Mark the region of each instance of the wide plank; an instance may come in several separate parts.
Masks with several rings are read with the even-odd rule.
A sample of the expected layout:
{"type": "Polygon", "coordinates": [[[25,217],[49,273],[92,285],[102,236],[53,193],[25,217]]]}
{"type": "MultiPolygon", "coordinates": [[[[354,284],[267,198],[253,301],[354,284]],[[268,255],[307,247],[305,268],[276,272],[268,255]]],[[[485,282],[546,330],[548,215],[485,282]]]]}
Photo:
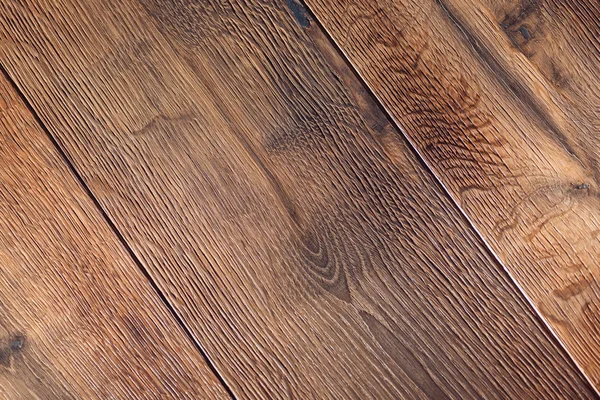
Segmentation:
{"type": "Polygon", "coordinates": [[[291,2],[296,21],[281,1],[134,1],[27,0],[0,4],[0,59],[140,260],[239,398],[436,398],[475,399],[488,398],[593,398],[595,393],[449,199],[394,130],[322,35],[302,32],[311,21],[291,2]]]}
{"type": "Polygon", "coordinates": [[[0,398],[8,400],[41,399],[225,399],[229,397],[224,388],[139,269],[79,183],[4,74],[0,73],[0,368],[0,398]]]}
{"type": "Polygon", "coordinates": [[[328,0],[307,0],[308,4],[371,89],[448,190],[595,385],[600,388],[600,203],[598,187],[600,151],[600,41],[600,5],[599,1],[507,0],[355,0],[340,2],[328,0]]]}

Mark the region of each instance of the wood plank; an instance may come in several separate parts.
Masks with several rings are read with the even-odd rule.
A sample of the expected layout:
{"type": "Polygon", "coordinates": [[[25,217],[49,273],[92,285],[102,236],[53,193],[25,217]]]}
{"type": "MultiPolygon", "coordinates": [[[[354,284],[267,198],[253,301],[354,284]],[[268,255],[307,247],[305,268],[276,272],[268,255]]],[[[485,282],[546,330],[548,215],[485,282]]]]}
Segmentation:
{"type": "Polygon", "coordinates": [[[420,0],[345,1],[307,0],[319,19],[394,119],[440,179],[595,385],[600,388],[600,263],[600,198],[598,194],[600,147],[598,136],[600,125],[600,10],[598,1],[420,0]]]}
{"type": "Polygon", "coordinates": [[[72,175],[64,161],[4,75],[0,75],[0,211],[0,384],[0,398],[5,399],[90,399],[94,398],[165,399],[229,398],[227,393],[135,264],[90,199],[72,175]]]}
{"type": "Polygon", "coordinates": [[[447,197],[359,86],[323,36],[306,37],[301,28],[310,22],[297,12],[297,23],[280,2],[123,1],[30,0],[0,4],[0,58],[132,248],[239,397],[266,398],[566,398],[594,398],[593,391],[447,197]]]}

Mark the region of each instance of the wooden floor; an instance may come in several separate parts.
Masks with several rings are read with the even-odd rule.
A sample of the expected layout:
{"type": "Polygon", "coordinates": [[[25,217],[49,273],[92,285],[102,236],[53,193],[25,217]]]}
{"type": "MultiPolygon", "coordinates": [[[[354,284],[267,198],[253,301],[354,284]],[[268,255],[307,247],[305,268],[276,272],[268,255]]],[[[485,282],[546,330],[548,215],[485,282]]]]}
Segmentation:
{"type": "Polygon", "coordinates": [[[0,0],[0,399],[595,399],[600,391],[600,3],[596,0],[120,0],[0,0]]]}

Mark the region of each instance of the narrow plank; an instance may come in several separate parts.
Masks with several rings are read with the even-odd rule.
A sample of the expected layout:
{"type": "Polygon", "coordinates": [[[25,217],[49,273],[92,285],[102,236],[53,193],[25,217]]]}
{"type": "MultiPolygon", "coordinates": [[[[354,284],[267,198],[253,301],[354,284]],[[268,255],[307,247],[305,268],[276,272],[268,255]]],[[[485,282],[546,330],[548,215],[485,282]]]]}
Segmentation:
{"type": "Polygon", "coordinates": [[[600,126],[600,10],[598,1],[395,0],[338,2],[326,0],[306,0],[314,12],[390,114],[441,180],[594,384],[600,388],[600,263],[600,200],[598,188],[600,145],[598,134],[600,126]]]}
{"type": "Polygon", "coordinates": [[[164,305],[73,176],[61,157],[4,75],[0,76],[0,214],[0,398],[5,399],[169,399],[207,399],[228,398],[226,391],[164,305]]]}
{"type": "Polygon", "coordinates": [[[453,205],[403,142],[392,138],[394,130],[322,36],[306,37],[301,28],[311,22],[297,10],[295,22],[282,2],[112,1],[27,1],[0,4],[0,58],[132,248],[239,397],[266,398],[566,398],[594,398],[593,391],[453,205]]]}

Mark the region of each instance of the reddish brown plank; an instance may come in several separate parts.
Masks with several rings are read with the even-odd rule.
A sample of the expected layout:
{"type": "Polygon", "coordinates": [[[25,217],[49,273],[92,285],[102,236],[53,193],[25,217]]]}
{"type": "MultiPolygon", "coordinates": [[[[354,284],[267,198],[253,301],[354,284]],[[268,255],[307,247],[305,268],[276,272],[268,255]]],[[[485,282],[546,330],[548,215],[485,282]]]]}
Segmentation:
{"type": "Polygon", "coordinates": [[[390,138],[394,129],[369,100],[324,40],[317,47],[300,29],[309,21],[294,22],[282,2],[110,1],[25,1],[0,5],[1,60],[150,273],[239,397],[266,398],[592,398],[595,394],[449,200],[403,142],[390,138]]]}
{"type": "Polygon", "coordinates": [[[129,255],[72,174],[65,163],[4,75],[0,75],[0,253],[0,398],[5,399],[137,398],[152,399],[205,399],[228,398],[227,393],[129,255]]]}

